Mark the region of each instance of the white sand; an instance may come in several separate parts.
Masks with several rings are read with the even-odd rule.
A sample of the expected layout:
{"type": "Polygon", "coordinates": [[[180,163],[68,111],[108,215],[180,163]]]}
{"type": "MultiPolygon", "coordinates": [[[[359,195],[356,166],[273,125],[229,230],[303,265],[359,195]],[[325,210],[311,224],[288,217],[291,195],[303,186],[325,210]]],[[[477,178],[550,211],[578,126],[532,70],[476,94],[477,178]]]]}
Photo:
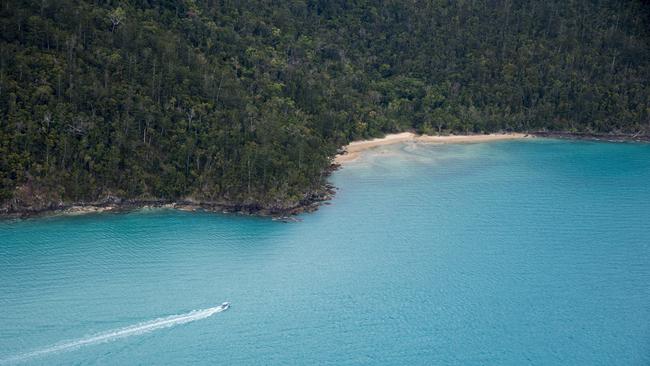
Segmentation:
{"type": "Polygon", "coordinates": [[[371,140],[355,141],[344,147],[345,153],[336,156],[334,162],[340,164],[354,160],[358,158],[361,152],[375,147],[405,142],[442,143],[472,143],[507,140],[526,138],[530,136],[522,133],[495,134],[481,135],[457,135],[441,136],[419,135],[409,132],[393,134],[388,135],[383,138],[379,138],[371,140]]]}

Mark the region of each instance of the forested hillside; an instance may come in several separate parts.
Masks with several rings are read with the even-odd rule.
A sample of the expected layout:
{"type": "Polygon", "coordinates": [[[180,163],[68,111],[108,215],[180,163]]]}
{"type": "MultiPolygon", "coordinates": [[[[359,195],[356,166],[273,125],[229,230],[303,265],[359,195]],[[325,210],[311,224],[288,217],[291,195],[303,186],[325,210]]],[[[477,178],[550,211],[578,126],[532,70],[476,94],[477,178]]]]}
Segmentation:
{"type": "Polygon", "coordinates": [[[639,1],[509,1],[364,1],[360,0],[290,1],[215,0],[107,1],[55,0],[22,1],[0,0],[0,201],[13,210],[27,205],[97,200],[104,197],[214,200],[263,207],[290,207],[323,186],[323,174],[337,148],[348,141],[406,129],[427,133],[467,133],[547,130],[576,132],[650,134],[650,4],[639,1]]]}

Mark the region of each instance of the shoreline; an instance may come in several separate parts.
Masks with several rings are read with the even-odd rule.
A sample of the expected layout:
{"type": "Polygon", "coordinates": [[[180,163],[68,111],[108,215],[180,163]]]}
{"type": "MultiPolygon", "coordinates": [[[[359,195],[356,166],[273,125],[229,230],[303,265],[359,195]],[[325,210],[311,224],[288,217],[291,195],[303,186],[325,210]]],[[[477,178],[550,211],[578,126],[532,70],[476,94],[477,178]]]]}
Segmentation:
{"type": "MultiPolygon", "coordinates": [[[[325,180],[322,185],[303,194],[299,201],[276,202],[272,203],[228,201],[224,199],[218,200],[201,200],[188,197],[180,199],[144,198],[137,198],[127,199],[109,195],[94,201],[63,202],[65,201],[27,202],[19,200],[0,206],[0,220],[23,219],[54,216],[77,216],[81,215],[108,212],[119,213],[135,211],[145,209],[171,209],[190,212],[207,212],[265,217],[284,222],[290,222],[301,221],[293,216],[303,213],[313,212],[332,198],[336,192],[336,188],[325,180]]],[[[324,172],[324,177],[327,177],[339,167],[332,163],[324,172]]]]}
{"type": "Polygon", "coordinates": [[[536,135],[521,133],[491,134],[478,135],[450,135],[444,136],[422,135],[417,135],[411,132],[402,132],[404,133],[390,134],[382,138],[378,138],[370,140],[355,141],[343,147],[342,152],[335,157],[334,162],[339,165],[356,160],[360,156],[362,152],[376,147],[389,145],[406,142],[433,143],[445,144],[452,143],[456,144],[463,143],[476,143],[531,138],[536,135]]]}
{"type": "Polygon", "coordinates": [[[623,143],[629,142],[638,143],[650,143],[650,135],[642,134],[608,134],[580,133],[561,131],[534,131],[536,132],[518,133],[520,132],[508,133],[474,134],[475,135],[446,135],[442,136],[430,135],[418,135],[412,132],[405,132],[393,134],[389,134],[382,138],[377,138],[370,140],[365,140],[355,141],[341,148],[341,153],[337,154],[334,159],[334,163],[339,165],[356,160],[360,156],[361,152],[377,147],[406,142],[436,143],[440,144],[465,143],[475,143],[499,141],[520,139],[541,138],[588,141],[623,143]]]}
{"type": "Polygon", "coordinates": [[[555,132],[541,131],[529,133],[535,137],[544,138],[564,139],[573,140],[595,141],[606,142],[613,142],[622,143],[626,142],[641,143],[650,143],[650,135],[642,134],[638,133],[633,135],[629,134],[605,134],[583,133],[566,132],[560,131],[555,132]]]}
{"type": "Polygon", "coordinates": [[[320,205],[331,199],[335,192],[335,187],[329,184],[325,184],[320,192],[312,192],[298,203],[285,206],[264,206],[255,203],[249,204],[244,204],[216,201],[176,200],[151,199],[147,200],[124,200],[114,197],[103,201],[66,203],[60,202],[38,207],[26,207],[18,209],[6,209],[0,210],[0,220],[23,219],[58,216],[76,216],[100,213],[122,213],[150,209],[171,209],[189,212],[207,212],[251,216],[268,217],[279,221],[288,222],[301,221],[292,217],[302,213],[316,211],[320,205]]]}
{"type": "MultiPolygon", "coordinates": [[[[64,202],[60,201],[44,203],[13,202],[0,207],[0,220],[52,216],[72,216],[108,212],[128,212],[142,209],[159,208],[174,209],[182,211],[194,211],[237,214],[241,215],[265,217],[284,222],[301,221],[293,216],[318,210],[321,205],[327,205],[335,194],[336,187],[325,181],[320,188],[307,192],[299,202],[279,203],[272,205],[255,202],[249,203],[233,202],[225,200],[215,201],[204,201],[187,198],[175,200],[150,198],[144,199],[127,199],[111,196],[92,202],[64,202]]],[[[386,135],[385,137],[368,140],[355,141],[343,147],[324,171],[325,178],[346,163],[354,161],[365,151],[376,147],[406,142],[449,144],[474,143],[536,138],[549,138],[623,143],[628,142],[650,143],[650,135],[598,134],[583,134],[568,132],[553,132],[540,131],[527,133],[513,133],[435,136],[431,135],[417,135],[411,131],[386,135]]]]}

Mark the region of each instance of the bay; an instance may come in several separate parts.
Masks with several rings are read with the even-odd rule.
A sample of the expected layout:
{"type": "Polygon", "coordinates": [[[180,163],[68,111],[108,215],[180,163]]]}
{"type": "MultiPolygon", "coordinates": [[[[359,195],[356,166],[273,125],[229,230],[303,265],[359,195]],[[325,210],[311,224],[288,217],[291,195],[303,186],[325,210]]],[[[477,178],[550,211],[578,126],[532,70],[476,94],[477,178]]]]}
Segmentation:
{"type": "Polygon", "coordinates": [[[548,140],[527,140],[463,145],[400,144],[372,149],[334,174],[331,180],[339,189],[333,201],[316,212],[300,216],[303,222],[287,224],[262,218],[159,210],[0,222],[0,364],[225,364],[525,365],[650,365],[650,145],[548,140]],[[225,312],[209,312],[226,300],[233,305],[225,312]]]}

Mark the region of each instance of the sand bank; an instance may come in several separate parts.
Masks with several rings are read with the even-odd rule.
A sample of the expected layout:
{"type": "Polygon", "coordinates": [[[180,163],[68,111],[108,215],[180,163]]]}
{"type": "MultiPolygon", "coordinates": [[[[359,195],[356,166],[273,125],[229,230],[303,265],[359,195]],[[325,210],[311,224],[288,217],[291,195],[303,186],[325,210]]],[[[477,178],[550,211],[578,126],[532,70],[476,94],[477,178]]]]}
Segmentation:
{"type": "Polygon", "coordinates": [[[383,138],[379,138],[371,140],[356,141],[351,143],[342,149],[346,152],[336,156],[334,161],[337,165],[357,159],[361,152],[375,147],[405,142],[442,143],[473,143],[505,140],[520,139],[529,137],[529,135],[521,133],[498,134],[478,135],[457,135],[441,136],[419,135],[409,132],[393,134],[388,135],[383,138]]]}

